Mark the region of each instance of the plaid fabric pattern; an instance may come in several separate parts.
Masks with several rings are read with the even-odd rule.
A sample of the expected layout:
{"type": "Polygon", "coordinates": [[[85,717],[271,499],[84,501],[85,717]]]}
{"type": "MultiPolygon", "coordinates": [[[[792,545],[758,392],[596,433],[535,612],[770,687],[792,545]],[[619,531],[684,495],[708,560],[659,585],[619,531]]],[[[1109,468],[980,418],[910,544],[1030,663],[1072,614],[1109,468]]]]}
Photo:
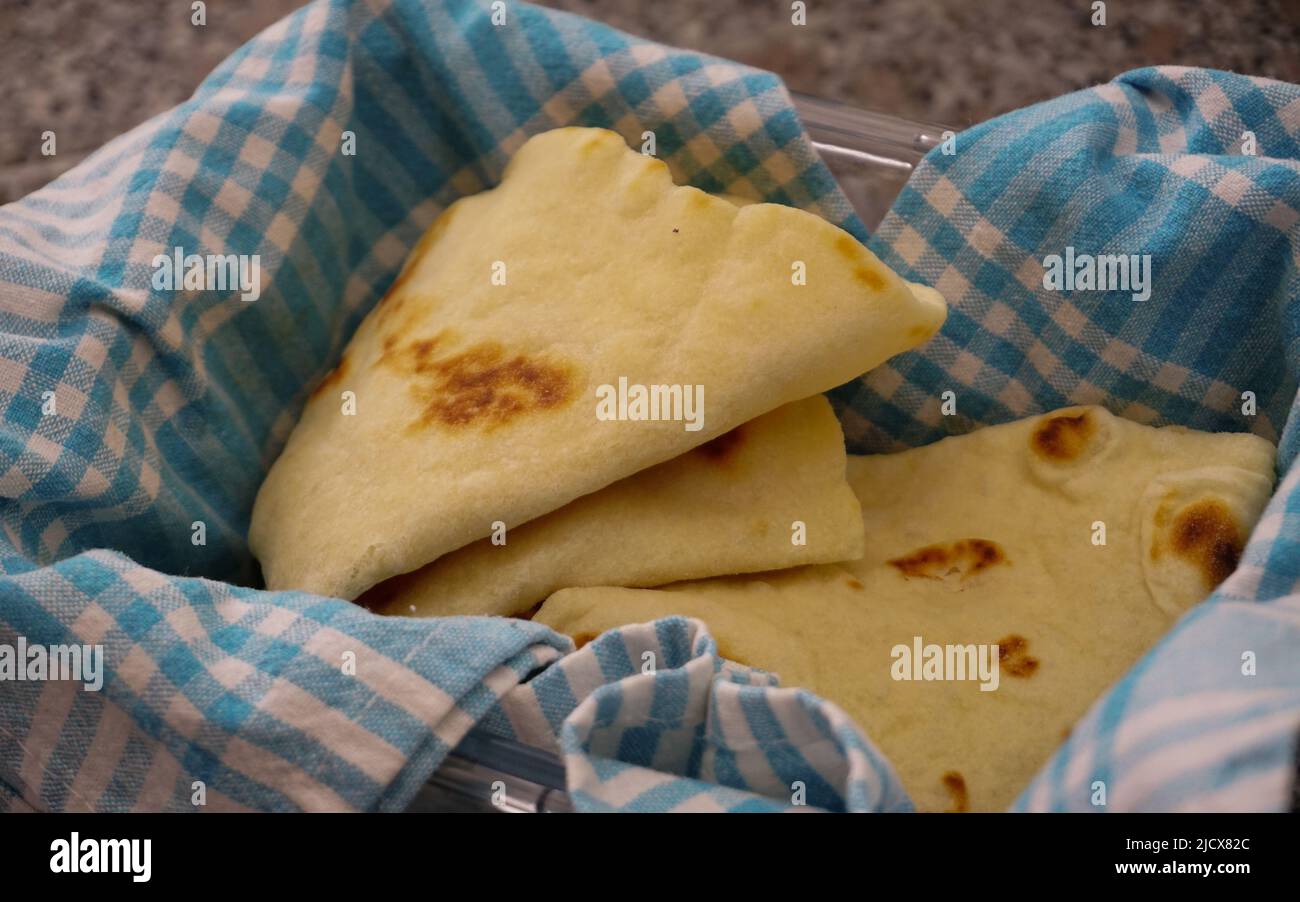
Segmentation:
{"type": "MultiPolygon", "coordinates": [[[[486,2],[315,2],[238,50],[185,103],[119,138],[47,188],[0,210],[0,644],[102,643],[107,658],[102,692],[61,681],[0,683],[0,805],[10,809],[191,810],[198,780],[210,809],[397,809],[476,720],[563,753],[579,808],[772,810],[791,806],[798,780],[812,808],[903,811],[909,806],[888,764],[836,707],[720,660],[704,626],[679,619],[617,631],[562,659],[569,642],[534,624],[482,619],[389,621],[336,600],[239,588],[257,579],[244,539],[252,498],[310,391],[389,283],[420,233],[451,200],[490,185],[528,135],[565,123],[613,127],[636,145],[648,128],[678,181],[800,206],[865,235],[802,131],[779,80],[742,66],[637,40],[581,19],[509,2],[499,26],[486,2]],[[248,304],[232,292],[154,290],[152,259],[179,246],[188,254],[259,254],[263,296],[248,304]]],[[[1161,69],[1131,73],[1109,85],[1015,114],[960,135],[957,155],[929,157],[873,241],[889,264],[944,291],[954,311],[936,341],[834,394],[856,450],[891,448],[1077,401],[1098,400],[1135,419],[1281,435],[1284,467],[1296,458],[1296,226],[1297,88],[1218,73],[1161,69]],[[1043,293],[1029,267],[1067,242],[1082,251],[1153,252],[1154,293],[1143,305],[1043,293]],[[957,390],[962,421],[938,416],[937,393],[957,390]],[[1228,153],[1245,129],[1259,136],[1259,158],[1228,153]],[[1257,393],[1258,417],[1234,416],[1243,390],[1257,393]]],[[[1021,807],[1081,807],[1080,790],[1100,773],[1116,806],[1274,806],[1300,679],[1283,653],[1300,575],[1300,488],[1292,473],[1274,499],[1235,576],[1106,696],[1021,801],[1021,807]],[[1210,654],[1240,659],[1239,647],[1257,652],[1262,680],[1242,685],[1223,668],[1183,679],[1210,654]],[[1178,745],[1190,750],[1182,771],[1172,775],[1149,764],[1178,745]]]]}
{"type": "MultiPolygon", "coordinates": [[[[1297,223],[1300,218],[1300,89],[1288,84],[1218,72],[1167,67],[1129,72],[1113,82],[992,120],[956,136],[954,154],[932,151],[910,180],[869,245],[892,267],[939,289],[951,306],[949,319],[938,338],[839,392],[854,446],[865,452],[922,444],[981,424],[1002,422],[1069,404],[1096,403],[1137,422],[1220,431],[1251,431],[1277,442],[1294,407],[1300,378],[1300,277],[1296,264],[1297,223]],[[1077,254],[1151,254],[1151,298],[1135,303],[1126,292],[1050,292],[1043,289],[1043,259],[1072,246],[1077,254]],[[941,416],[939,391],[950,388],[959,394],[958,417],[941,416]],[[1258,155],[1234,153],[1247,131],[1255,135],[1258,155]],[[1258,415],[1241,414],[1243,391],[1256,395],[1258,415]]],[[[1283,470],[1300,449],[1295,421],[1281,443],[1283,470]]]]}
{"type": "Polygon", "coordinates": [[[1122,416],[1152,425],[1179,424],[1207,430],[1254,432],[1279,443],[1279,486],[1245,549],[1238,570],[1099,701],[1015,806],[1019,810],[1281,810],[1288,804],[1300,714],[1300,659],[1293,653],[1300,622],[1300,266],[1300,86],[1206,70],[1166,67],[1129,72],[1113,82],[1001,117],[956,136],[956,154],[933,151],[919,167],[870,243],[898,271],[939,288],[950,304],[950,317],[937,339],[837,391],[850,441],[861,451],[889,450],[1071,404],[1100,403],[1122,416]],[[1135,302],[1127,292],[1054,292],[1043,289],[1043,260],[1069,246],[1078,254],[1152,254],[1151,297],[1135,302]],[[940,416],[940,392],[955,391],[959,417],[940,416]],[[1243,414],[1243,392],[1253,392],[1258,412],[1243,414]],[[1256,155],[1240,153],[1245,133],[1254,135],[1256,155]]]}
{"type": "Polygon", "coordinates": [[[805,137],[782,84],[770,74],[635,39],[579,18],[509,2],[499,27],[488,3],[362,3],[317,1],[260,35],[224,62],[186,103],[112,142],[55,183],[0,211],[0,645],[103,644],[106,676],[100,693],[66,682],[0,682],[0,804],[13,809],[193,810],[194,784],[202,781],[209,809],[391,809],[403,807],[444,755],[499,697],[571,645],[539,626],[496,620],[425,622],[381,619],[338,601],[237,588],[257,578],[244,540],[253,497],[313,386],[334,363],[349,335],[391,282],[416,239],[450,201],[495,183],[509,157],[531,134],[568,123],[612,127],[636,144],[647,127],[679,181],[797,204],[842,221],[850,210],[805,137]],[[262,297],[243,303],[235,292],[155,290],[152,260],[179,247],[187,254],[258,254],[262,269],[262,297]]]}
{"type": "Polygon", "coordinates": [[[676,617],[608,632],[506,695],[480,723],[486,730],[561,754],[565,762],[571,799],[578,811],[756,812],[807,809],[842,811],[909,811],[913,808],[890,764],[838,707],[799,689],[779,689],[776,676],[724,660],[703,622],[676,617]]]}
{"type": "Polygon", "coordinates": [[[1,642],[100,644],[104,648],[107,679],[101,692],[88,692],[76,681],[6,681],[0,704],[0,787],[30,807],[53,810],[195,810],[195,782],[202,782],[206,810],[401,809],[441,759],[502,693],[567,650],[567,642],[528,622],[457,619],[389,624],[349,603],[294,593],[265,593],[201,579],[166,577],[115,552],[95,551],[6,580],[1,642]]]}

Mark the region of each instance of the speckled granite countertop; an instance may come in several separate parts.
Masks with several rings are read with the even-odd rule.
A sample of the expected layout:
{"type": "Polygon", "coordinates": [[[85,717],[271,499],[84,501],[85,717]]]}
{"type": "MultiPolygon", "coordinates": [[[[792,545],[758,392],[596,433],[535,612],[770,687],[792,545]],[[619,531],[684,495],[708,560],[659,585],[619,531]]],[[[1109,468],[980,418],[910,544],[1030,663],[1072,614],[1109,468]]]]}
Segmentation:
{"type": "MultiPolygon", "coordinates": [[[[793,89],[911,118],[927,119],[962,127],[1021,106],[1106,80],[1125,69],[1161,63],[1206,66],[1300,82],[1300,3],[1295,0],[1237,0],[1220,3],[1155,0],[1107,3],[1107,26],[1090,24],[1090,2],[1029,0],[807,0],[807,25],[792,26],[788,1],[773,0],[542,0],[543,5],[569,10],[655,40],[713,53],[779,72],[793,89]]],[[[190,25],[190,4],[181,0],[133,0],[119,4],[85,0],[0,0],[0,81],[4,116],[0,136],[0,203],[32,190],[121,132],[185,99],[208,71],[245,40],[301,4],[302,0],[209,0],[206,27],[190,25]],[[49,128],[58,134],[58,157],[40,156],[40,134],[49,128]]]]}

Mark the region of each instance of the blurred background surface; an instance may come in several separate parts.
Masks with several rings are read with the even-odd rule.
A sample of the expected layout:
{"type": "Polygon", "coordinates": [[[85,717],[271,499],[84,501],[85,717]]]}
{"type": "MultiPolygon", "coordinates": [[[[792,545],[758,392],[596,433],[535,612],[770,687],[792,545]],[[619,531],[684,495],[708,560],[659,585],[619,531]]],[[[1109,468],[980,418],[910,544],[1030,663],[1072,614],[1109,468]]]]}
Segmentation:
{"type": "MultiPolygon", "coordinates": [[[[1300,0],[1233,0],[1229,2],[1174,0],[1112,0],[1106,4],[1106,26],[1092,26],[1092,0],[805,0],[807,25],[794,27],[788,0],[542,0],[542,4],[587,16],[641,36],[726,57],[777,72],[792,89],[896,115],[964,127],[1018,107],[1104,81],[1128,69],[1164,63],[1210,67],[1300,82],[1300,0]]],[[[208,71],[247,39],[300,5],[304,0],[207,0],[207,26],[192,26],[190,0],[0,0],[0,114],[0,202],[10,201],[43,184],[116,135],[186,99],[208,71]],[[40,156],[41,132],[49,129],[58,135],[58,156],[40,156]]]]}

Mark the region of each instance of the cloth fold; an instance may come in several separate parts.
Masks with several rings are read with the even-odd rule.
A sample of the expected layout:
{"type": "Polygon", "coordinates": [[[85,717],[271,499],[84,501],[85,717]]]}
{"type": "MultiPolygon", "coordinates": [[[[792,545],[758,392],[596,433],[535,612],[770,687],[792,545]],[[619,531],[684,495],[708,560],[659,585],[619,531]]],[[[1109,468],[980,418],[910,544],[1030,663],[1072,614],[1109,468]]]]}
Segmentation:
{"type": "Polygon", "coordinates": [[[571,801],[581,811],[767,812],[800,809],[842,811],[909,811],[913,808],[890,764],[841,709],[801,689],[780,689],[778,676],[722,659],[705,623],[674,617],[607,632],[504,696],[481,723],[482,729],[559,754],[565,761],[571,801]]]}
{"type": "MultiPolygon", "coordinates": [[[[489,3],[316,0],[235,52],[187,102],[120,137],[46,188],[0,210],[0,647],[82,645],[103,649],[102,689],[86,692],[77,680],[0,680],[0,805],[11,810],[400,809],[473,723],[552,748],[564,756],[576,805],[587,810],[771,810],[792,807],[893,811],[910,807],[888,763],[836,706],[719,659],[705,626],[678,619],[615,631],[581,650],[535,623],[485,619],[387,620],[335,599],[260,591],[245,539],[253,497],[309,394],[435,216],[456,198],[490,186],[527,136],[563,124],[611,126],[637,146],[648,129],[678,182],[803,207],[867,238],[772,74],[660,46],[572,16],[507,2],[501,23],[489,3]],[[241,255],[259,274],[255,290],[160,287],[154,262],[181,249],[184,255],[241,255]]],[[[1102,699],[1018,804],[1018,808],[1089,808],[1098,779],[1109,788],[1109,808],[1286,807],[1282,770],[1300,708],[1300,656],[1291,655],[1300,577],[1297,386],[1300,88],[1206,70],[1156,69],[1009,115],[956,136],[956,154],[936,150],[921,164],[871,244],[892,267],[945,293],[953,313],[935,341],[832,393],[853,451],[887,450],[1070,403],[1101,402],[1128,418],[1281,436],[1283,481],[1234,576],[1102,699]],[[1045,291],[1042,260],[1069,245],[1084,253],[1151,253],[1150,299],[1045,291]],[[939,415],[942,391],[957,392],[959,417],[939,415]],[[1248,131],[1260,148],[1253,158],[1234,151],[1248,131]],[[1255,678],[1240,672],[1245,651],[1259,660],[1255,678]],[[1258,410],[1239,415],[1247,391],[1258,410]]]]}
{"type": "Polygon", "coordinates": [[[0,777],[8,795],[40,810],[402,810],[436,765],[504,693],[572,646],[540,625],[505,619],[384,620],[344,601],[286,592],[267,593],[198,578],[167,577],[112,552],[92,551],[6,580],[0,644],[52,647],[71,644],[102,648],[103,688],[89,692],[78,679],[23,680],[0,683],[0,777]]]}

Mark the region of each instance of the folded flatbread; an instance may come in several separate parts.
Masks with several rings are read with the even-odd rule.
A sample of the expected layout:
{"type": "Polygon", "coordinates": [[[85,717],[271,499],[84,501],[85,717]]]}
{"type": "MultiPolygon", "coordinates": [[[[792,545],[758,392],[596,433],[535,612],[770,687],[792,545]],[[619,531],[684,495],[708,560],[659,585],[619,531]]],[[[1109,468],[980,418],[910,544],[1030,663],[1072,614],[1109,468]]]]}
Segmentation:
{"type": "MultiPolygon", "coordinates": [[[[860,561],[762,575],[677,584],[662,590],[595,588],[561,590],[547,600],[535,618],[583,642],[614,626],[676,614],[698,617],[708,624],[724,657],[779,673],[783,684],[808,688],[845,707],[890,758],[915,803],[923,810],[1000,810],[1011,803],[1091,704],[1190,606],[1207,596],[1232,570],[1272,488],[1274,448],[1258,436],[1149,428],[1087,406],[981,430],[899,454],[849,458],[849,478],[862,504],[867,552],[860,561]],[[982,691],[975,657],[966,648],[997,647],[997,689],[982,691]],[[943,653],[943,664],[925,676],[931,644],[943,653]],[[963,661],[967,678],[954,680],[963,661]]],[[[1238,667],[1240,649],[1224,649],[1225,659],[1205,666],[1238,667]]]]}
{"type": "Polygon", "coordinates": [[[932,292],[916,293],[848,234],[811,214],[778,205],[737,206],[690,187],[675,187],[664,163],[630,150],[616,133],[567,127],[533,137],[513,157],[498,187],[454,203],[423,236],[385,298],[360,326],[337,367],[317,389],[255,500],[249,539],[270,589],[296,588],[350,599],[390,576],[407,572],[490,534],[495,521],[512,528],[718,436],[772,409],[834,387],[931,337],[946,316],[944,303],[932,292]],[[665,385],[653,410],[632,394],[665,385]],[[702,419],[691,423],[685,404],[702,391],[702,419]],[[613,419],[597,416],[612,391],[620,399],[613,419]]]}
{"type": "Polygon", "coordinates": [[[596,585],[651,586],[682,580],[860,558],[863,550],[861,510],[845,476],[846,458],[842,431],[829,402],[820,395],[780,407],[676,458],[633,475],[504,534],[504,545],[487,538],[448,554],[417,571],[387,580],[362,595],[358,602],[381,613],[438,616],[465,614],[522,615],[559,588],[596,585]]]}

